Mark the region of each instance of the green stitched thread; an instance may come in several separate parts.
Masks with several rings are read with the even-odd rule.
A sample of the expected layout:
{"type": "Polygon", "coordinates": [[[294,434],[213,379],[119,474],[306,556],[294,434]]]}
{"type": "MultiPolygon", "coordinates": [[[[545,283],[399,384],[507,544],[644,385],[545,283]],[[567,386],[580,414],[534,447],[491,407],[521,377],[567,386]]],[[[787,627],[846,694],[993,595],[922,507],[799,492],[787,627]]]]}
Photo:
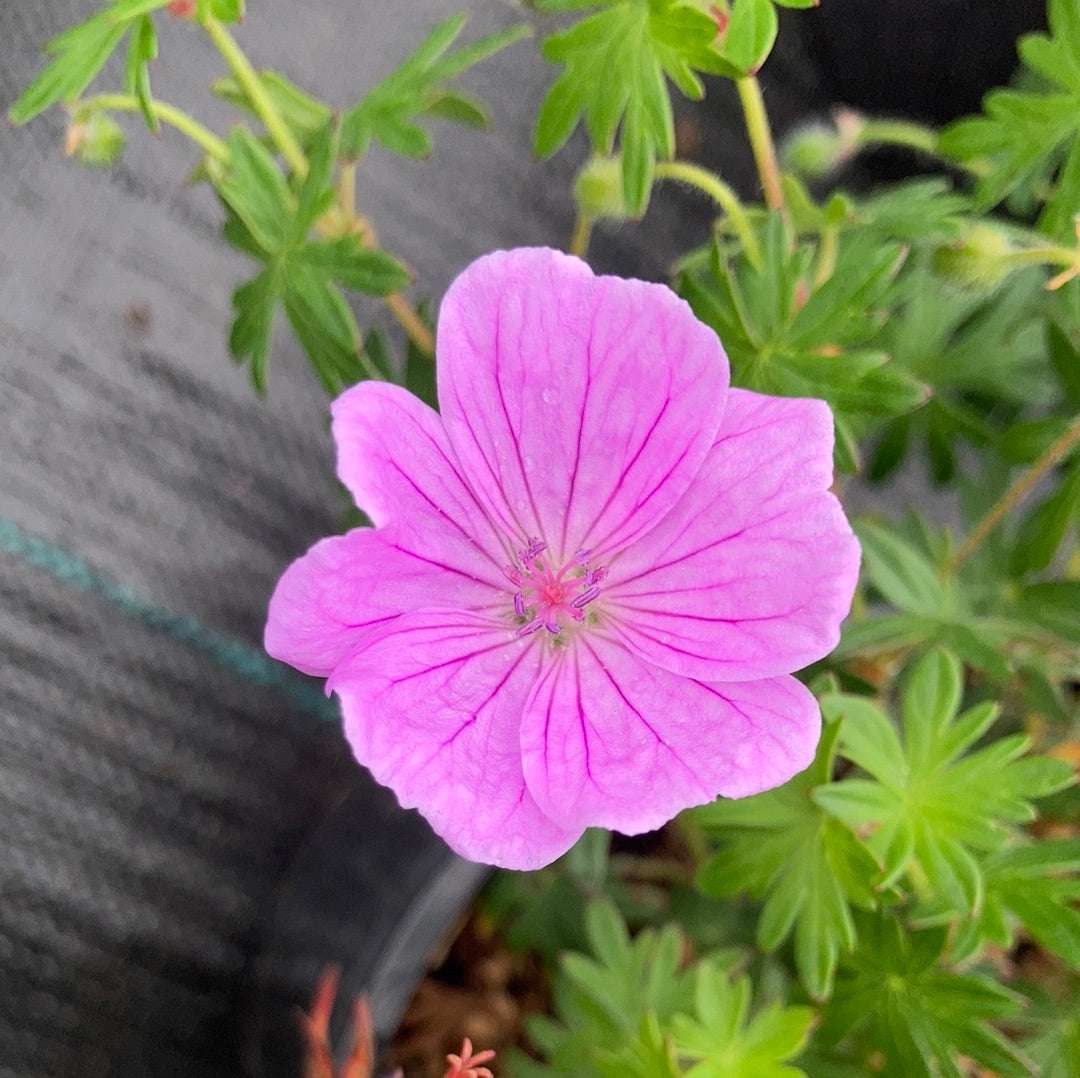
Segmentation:
{"type": "Polygon", "coordinates": [[[204,626],[194,616],[175,613],[152,604],[124,585],[97,572],[79,557],[44,539],[27,534],[12,521],[0,517],[0,550],[24,561],[76,590],[94,595],[111,603],[128,616],[143,622],[147,627],[160,631],[204,654],[230,673],[259,686],[277,689],[301,709],[322,719],[337,719],[337,709],[321,692],[260,651],[204,626]]]}

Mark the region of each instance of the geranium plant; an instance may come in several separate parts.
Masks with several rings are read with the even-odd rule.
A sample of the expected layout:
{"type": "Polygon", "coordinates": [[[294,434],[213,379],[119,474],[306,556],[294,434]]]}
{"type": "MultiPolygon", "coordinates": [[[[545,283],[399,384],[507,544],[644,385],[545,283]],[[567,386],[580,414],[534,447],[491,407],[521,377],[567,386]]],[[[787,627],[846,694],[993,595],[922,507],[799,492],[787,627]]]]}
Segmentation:
{"type": "Polygon", "coordinates": [[[512,1074],[675,1076],[1080,1074],[1080,803],[1075,795],[1080,618],[1080,0],[1049,0],[1049,31],[1021,39],[1022,84],[988,94],[982,113],[940,130],[845,112],[774,141],[757,75],[778,34],[774,0],[537,0],[534,6],[559,18],[541,49],[559,70],[537,116],[535,151],[558,153],[580,123],[593,149],[574,186],[578,223],[566,246],[493,253],[462,269],[433,323],[407,296],[413,278],[356,206],[356,174],[371,143],[409,157],[428,153],[432,116],[482,128],[487,112],[454,84],[468,67],[529,35],[518,27],[456,46],[465,18],[445,21],[391,75],[354,103],[324,103],[279,72],[255,69],[232,34],[243,0],[118,0],[48,44],[49,63],[9,112],[18,124],[57,104],[69,112],[66,152],[97,166],[122,152],[121,113],[186,134],[222,206],[223,236],[255,263],[236,291],[228,349],[264,392],[280,308],[330,395],[340,476],[365,518],[297,557],[270,601],[267,649],[336,692],[355,755],[466,857],[525,871],[498,874],[481,905],[512,946],[536,951],[553,978],[553,1015],[533,1020],[521,1052],[498,1057],[512,1074]],[[586,261],[593,229],[632,223],[671,181],[690,186],[716,206],[714,226],[660,284],[594,276],[586,261]],[[725,79],[735,85],[760,181],[760,203],[676,152],[671,90],[696,101],[725,79]],[[225,69],[213,92],[237,107],[240,122],[224,137],[151,90],[158,19],[182,18],[219,48],[225,69]],[[955,493],[960,524],[905,511],[848,520],[841,506],[850,483],[888,485],[902,466],[955,493]],[[884,142],[921,154],[924,176],[858,197],[831,188],[830,177],[846,159],[884,142]],[[403,349],[375,330],[362,335],[348,292],[385,301],[406,334],[403,349]],[[111,53],[127,52],[124,87],[89,93],[111,53]],[[660,836],[628,846],[608,835],[647,832],[675,819],[660,836]]]}

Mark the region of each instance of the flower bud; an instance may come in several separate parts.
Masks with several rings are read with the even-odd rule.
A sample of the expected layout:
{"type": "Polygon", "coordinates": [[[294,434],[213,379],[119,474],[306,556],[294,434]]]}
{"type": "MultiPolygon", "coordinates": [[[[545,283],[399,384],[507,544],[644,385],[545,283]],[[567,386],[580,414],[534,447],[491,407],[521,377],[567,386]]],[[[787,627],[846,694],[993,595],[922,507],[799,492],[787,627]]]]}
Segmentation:
{"type": "Polygon", "coordinates": [[[81,163],[96,167],[107,167],[113,165],[122,155],[126,142],[124,132],[112,117],[103,112],[94,112],[85,118],[73,121],[68,128],[65,141],[65,155],[77,157],[81,163]]]}
{"type": "Polygon", "coordinates": [[[582,215],[592,219],[602,218],[624,220],[628,217],[623,195],[621,165],[621,159],[617,157],[594,157],[587,162],[579,172],[574,185],[575,200],[582,215]]]}
{"type": "Polygon", "coordinates": [[[960,239],[938,248],[934,253],[933,266],[935,273],[970,288],[991,289],[1003,280],[1010,270],[1009,256],[1013,249],[1006,235],[990,225],[981,223],[972,225],[960,239]]]}
{"type": "Polygon", "coordinates": [[[820,123],[812,123],[796,129],[784,142],[781,148],[781,159],[785,169],[810,179],[816,179],[824,176],[836,169],[850,154],[849,140],[832,126],[820,123]]]}

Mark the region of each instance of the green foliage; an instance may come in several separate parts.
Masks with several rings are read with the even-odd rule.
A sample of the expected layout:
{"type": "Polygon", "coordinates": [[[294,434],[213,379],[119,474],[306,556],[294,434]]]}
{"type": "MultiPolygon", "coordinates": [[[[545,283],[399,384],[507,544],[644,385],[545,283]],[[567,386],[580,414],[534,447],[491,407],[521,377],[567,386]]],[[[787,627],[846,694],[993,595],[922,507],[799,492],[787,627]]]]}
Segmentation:
{"type": "Polygon", "coordinates": [[[629,1076],[668,1078],[683,1074],[711,1078],[736,1074],[750,1078],[778,1078],[803,1074],[798,1069],[784,1065],[803,1050],[814,1015],[809,1007],[784,1007],[775,1002],[750,1015],[751,985],[747,976],[731,977],[732,956],[720,954],[705,957],[688,969],[684,964],[685,941],[672,924],[657,932],[648,928],[632,938],[612,903],[598,900],[587,907],[585,918],[589,954],[566,953],[555,986],[556,1019],[536,1018],[529,1021],[529,1038],[546,1059],[545,1067],[520,1058],[513,1064],[514,1075],[571,1074],[579,1078],[629,1076]]]}
{"type": "MultiPolygon", "coordinates": [[[[698,72],[725,73],[728,69],[713,46],[718,25],[704,12],[673,0],[603,0],[598,4],[574,4],[575,8],[598,6],[602,9],[544,42],[544,58],[565,68],[548,93],[539,112],[535,133],[535,149],[542,157],[556,153],[583,120],[595,152],[611,155],[619,129],[624,196],[629,214],[640,217],[648,204],[656,158],[672,158],[675,146],[671,104],[665,78],[674,83],[685,96],[697,100],[705,94],[698,72]]],[[[547,4],[549,10],[567,5],[547,4]]],[[[742,6],[759,7],[752,0],[742,6]]]]}
{"type": "Polygon", "coordinates": [[[1032,1063],[1034,1073],[1043,1078],[1078,1078],[1080,1074],[1080,983],[1073,982],[1064,993],[1064,998],[1058,999],[1037,986],[1024,986],[1029,1002],[1021,1023],[1032,1033],[1023,1043],[1023,1050],[1032,1063]]]}
{"type": "Polygon", "coordinates": [[[465,26],[466,16],[460,15],[448,19],[437,27],[413,54],[355,105],[342,114],[340,155],[352,161],[363,156],[374,139],[390,151],[409,157],[427,157],[432,149],[430,135],[414,121],[421,116],[435,116],[476,127],[488,126],[488,116],[483,106],[464,94],[448,89],[445,84],[460,76],[476,64],[529,34],[528,26],[515,26],[480,39],[454,53],[447,53],[465,26]]]}
{"type": "MultiPolygon", "coordinates": [[[[970,916],[958,922],[957,930],[950,944],[950,955],[953,961],[961,962],[980,954],[989,943],[1006,950],[1013,947],[1019,925],[1045,949],[1073,968],[1080,969],[1080,912],[1073,905],[1080,897],[1080,838],[1015,843],[989,855],[979,863],[984,885],[983,903],[970,916]]],[[[931,924],[948,916],[947,902],[936,897],[916,910],[920,921],[931,924]]]]}
{"type": "Polygon", "coordinates": [[[718,851],[700,868],[699,886],[713,897],[727,897],[745,891],[765,901],[758,920],[757,945],[771,952],[793,933],[795,966],[807,991],[816,998],[828,997],[840,953],[855,946],[856,938],[851,903],[870,909],[876,904],[870,882],[879,875],[877,862],[851,832],[819,808],[812,799],[814,789],[831,779],[839,722],[827,726],[815,762],[809,769],[778,789],[740,800],[721,800],[695,812],[695,819],[718,838],[718,851]]]}
{"type": "Polygon", "coordinates": [[[698,966],[693,1017],[677,1013],[671,1022],[677,1053],[695,1063],[686,1073],[693,1078],[726,1078],[732,1074],[750,1078],[793,1078],[804,1073],[786,1063],[800,1054],[807,1041],[814,1018],[813,1009],[804,1006],[784,1007],[774,1004],[748,1018],[752,989],[749,978],[730,979],[726,973],[706,962],[698,966]]]}
{"type": "Polygon", "coordinates": [[[1020,40],[1019,53],[1025,65],[1047,84],[1038,90],[996,90],[985,96],[983,116],[962,119],[943,132],[940,143],[942,152],[961,161],[986,163],[976,186],[976,199],[988,209],[1033,176],[1057,173],[1056,183],[1040,218],[1040,229],[1048,234],[1068,239],[1072,231],[1072,218],[1080,201],[1080,9],[1074,0],[1049,0],[1050,35],[1032,34],[1020,40]]]}
{"type": "Polygon", "coordinates": [[[83,23],[65,30],[47,43],[44,51],[54,57],[10,108],[8,114],[12,123],[23,124],[58,102],[72,102],[80,96],[95,78],[129,30],[133,34],[128,63],[129,79],[136,73],[135,89],[149,98],[149,86],[144,64],[156,54],[152,24],[147,31],[148,13],[165,5],[168,0],[117,0],[112,4],[83,23]]]}
{"type": "Polygon", "coordinates": [[[328,393],[334,394],[363,375],[360,331],[339,287],[384,296],[405,286],[410,278],[402,264],[385,252],[364,247],[356,235],[314,240],[307,238],[312,227],[328,208],[335,194],[329,184],[334,158],[336,132],[329,123],[312,144],[309,173],[294,195],[268,150],[242,128],[235,129],[229,143],[230,165],[217,187],[231,214],[225,233],[232,244],[263,263],[263,270],[233,294],[235,314],[229,349],[238,361],[249,360],[254,386],[264,392],[274,312],[280,302],[294,331],[328,393]]]}
{"type": "MultiPolygon", "coordinates": [[[[330,108],[301,89],[280,73],[270,70],[263,70],[257,73],[261,84],[281,117],[305,150],[333,117],[330,108]]],[[[212,85],[212,91],[235,107],[247,112],[253,117],[257,116],[249,98],[232,75],[218,80],[212,85]]]]}
{"type": "Polygon", "coordinates": [[[1018,1011],[1019,998],[983,974],[951,972],[938,963],[946,940],[942,930],[905,933],[897,921],[889,917],[860,916],[858,927],[863,946],[845,962],[817,1037],[822,1046],[840,1046],[865,1067],[873,1055],[873,1071],[889,1078],[935,1078],[939,1075],[961,1078],[960,1057],[968,1057],[1005,1078],[1020,1077],[1031,1073],[1021,1053],[990,1024],[1013,1015],[1018,1011]]]}
{"type": "Polygon", "coordinates": [[[885,242],[872,230],[853,232],[842,241],[837,261],[828,278],[815,285],[812,268],[821,251],[811,243],[794,243],[780,214],[770,214],[760,229],[763,256],[758,266],[745,253],[733,259],[719,241],[713,245],[708,267],[688,267],[680,275],[676,286],[700,319],[713,327],[724,342],[732,367],[733,384],[780,396],[812,396],[828,400],[837,414],[838,426],[852,415],[896,415],[921,405],[929,394],[926,386],[889,361],[888,354],[872,346],[886,313],[885,298],[906,256],[902,244],[885,242]]]}
{"type": "Polygon", "coordinates": [[[906,874],[916,886],[924,881],[957,913],[969,914],[982,908],[986,882],[974,851],[1000,850],[1014,826],[1035,818],[1031,801],[1062,789],[1072,781],[1071,769],[1062,761],[1024,755],[1031,744],[1023,734],[1010,735],[968,753],[999,716],[994,704],[981,704],[959,714],[963,672],[957,660],[945,651],[933,651],[922,658],[912,669],[901,694],[901,737],[884,712],[859,700],[830,702],[841,713],[850,706],[855,716],[841,726],[841,752],[870,777],[846,779],[816,788],[814,801],[863,837],[882,865],[881,887],[890,885],[906,874]]]}

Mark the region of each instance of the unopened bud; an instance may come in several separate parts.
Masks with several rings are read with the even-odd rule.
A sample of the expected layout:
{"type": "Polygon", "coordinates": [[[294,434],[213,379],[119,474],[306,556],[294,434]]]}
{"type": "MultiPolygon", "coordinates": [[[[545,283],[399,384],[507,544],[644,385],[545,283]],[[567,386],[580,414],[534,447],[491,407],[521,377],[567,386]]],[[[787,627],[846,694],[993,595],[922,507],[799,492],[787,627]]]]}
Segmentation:
{"type": "Polygon", "coordinates": [[[1009,256],[1013,249],[1007,236],[994,227],[984,224],[975,224],[970,227],[962,238],[936,249],[933,261],[934,270],[938,275],[952,280],[966,287],[985,289],[994,288],[1010,271],[1009,256]]]}
{"type": "Polygon", "coordinates": [[[98,167],[112,166],[121,156],[125,147],[126,139],[123,131],[114,119],[102,112],[95,112],[69,125],[65,139],[65,155],[77,157],[82,164],[98,167]]]}
{"type": "Polygon", "coordinates": [[[171,0],[167,5],[167,11],[175,17],[186,19],[190,19],[194,18],[197,8],[197,0],[171,0]]]}
{"type": "Polygon", "coordinates": [[[584,216],[594,219],[602,218],[624,220],[628,216],[623,195],[621,161],[618,157],[594,157],[587,162],[579,172],[575,182],[574,191],[577,206],[584,216]]]}
{"type": "Polygon", "coordinates": [[[850,154],[849,140],[832,126],[820,123],[812,123],[796,129],[784,142],[781,148],[781,160],[786,170],[810,179],[820,178],[835,170],[850,154]]]}

